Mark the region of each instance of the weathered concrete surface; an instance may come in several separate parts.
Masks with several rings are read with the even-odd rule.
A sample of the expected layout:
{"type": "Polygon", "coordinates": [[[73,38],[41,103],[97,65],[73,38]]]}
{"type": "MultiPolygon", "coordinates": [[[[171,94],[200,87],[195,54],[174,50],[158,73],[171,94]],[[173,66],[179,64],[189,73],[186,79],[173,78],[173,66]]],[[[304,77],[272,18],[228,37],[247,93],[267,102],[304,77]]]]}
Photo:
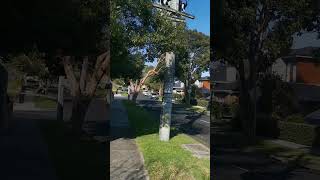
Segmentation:
{"type": "MultiPolygon", "coordinates": [[[[36,124],[34,117],[37,116],[33,114],[28,112],[19,112],[18,114],[14,113],[15,126],[13,126],[10,132],[5,135],[0,135],[0,179],[3,180],[56,180],[57,178],[53,165],[49,157],[48,153],[48,149],[46,144],[41,136],[40,130],[36,124]]],[[[42,112],[42,116],[46,116],[46,112],[42,112]]],[[[36,112],[39,114],[41,112],[36,112]]]]}
{"type": "Polygon", "coordinates": [[[128,118],[126,111],[122,104],[121,100],[117,99],[112,103],[111,110],[111,125],[110,123],[111,131],[110,156],[110,179],[115,180],[143,180],[148,179],[147,173],[145,169],[142,155],[139,151],[130,131],[129,125],[128,118]]]}

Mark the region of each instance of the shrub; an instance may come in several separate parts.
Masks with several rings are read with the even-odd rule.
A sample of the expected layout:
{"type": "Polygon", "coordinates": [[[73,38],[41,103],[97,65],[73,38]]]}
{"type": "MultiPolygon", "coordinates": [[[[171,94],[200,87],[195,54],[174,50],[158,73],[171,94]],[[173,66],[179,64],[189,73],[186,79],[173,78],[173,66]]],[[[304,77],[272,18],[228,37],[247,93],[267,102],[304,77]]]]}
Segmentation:
{"type": "Polygon", "coordinates": [[[294,114],[292,115],[291,115],[287,117],[286,117],[285,121],[288,122],[300,123],[304,123],[305,121],[304,122],[304,117],[302,115],[298,114],[294,114]]]}
{"type": "Polygon", "coordinates": [[[223,114],[223,108],[222,103],[221,103],[214,101],[212,104],[212,108],[211,110],[216,120],[217,119],[221,119],[223,114]]]}
{"type": "Polygon", "coordinates": [[[315,141],[316,143],[317,133],[317,128],[316,126],[302,123],[297,123],[280,121],[277,123],[279,124],[280,134],[279,139],[285,140],[293,142],[300,144],[311,146],[312,145],[319,146],[320,144],[314,144],[315,141]]]}
{"type": "Polygon", "coordinates": [[[179,94],[173,94],[173,99],[178,100],[182,100],[183,99],[183,95],[179,94]]]}
{"type": "Polygon", "coordinates": [[[200,106],[207,108],[209,104],[209,101],[207,100],[202,99],[198,99],[197,101],[197,105],[200,106]]]}

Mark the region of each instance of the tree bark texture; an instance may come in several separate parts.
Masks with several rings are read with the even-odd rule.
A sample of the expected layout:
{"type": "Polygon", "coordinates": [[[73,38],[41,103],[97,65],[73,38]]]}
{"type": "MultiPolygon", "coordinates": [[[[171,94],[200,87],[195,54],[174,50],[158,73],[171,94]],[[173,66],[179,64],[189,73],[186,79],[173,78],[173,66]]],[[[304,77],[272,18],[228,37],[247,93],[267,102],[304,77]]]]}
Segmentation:
{"type": "Polygon", "coordinates": [[[144,85],[147,79],[155,75],[159,74],[159,73],[163,67],[162,68],[162,64],[164,60],[164,55],[161,55],[156,66],[151,70],[148,71],[144,77],[139,80],[136,80],[134,83],[133,80],[130,80],[130,87],[132,95],[132,99],[131,100],[135,103],[138,96],[142,86],[144,85]]]}
{"type": "Polygon", "coordinates": [[[72,112],[71,119],[73,131],[76,135],[80,135],[82,131],[82,127],[84,120],[86,114],[90,103],[95,94],[96,89],[102,78],[106,74],[110,67],[110,52],[108,51],[103,53],[97,57],[95,67],[91,74],[88,70],[89,65],[89,61],[88,57],[84,57],[83,60],[80,77],[77,80],[71,61],[71,57],[67,56],[63,57],[63,63],[66,76],[69,81],[72,99],[72,112]]]}

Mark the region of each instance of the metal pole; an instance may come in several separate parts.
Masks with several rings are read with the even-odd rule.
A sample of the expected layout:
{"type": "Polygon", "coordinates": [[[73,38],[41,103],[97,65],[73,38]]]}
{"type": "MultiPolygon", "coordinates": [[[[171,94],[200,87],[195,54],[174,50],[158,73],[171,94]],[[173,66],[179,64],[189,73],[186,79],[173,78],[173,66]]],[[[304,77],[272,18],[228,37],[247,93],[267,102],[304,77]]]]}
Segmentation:
{"type": "Polygon", "coordinates": [[[63,115],[64,95],[63,96],[64,89],[64,76],[59,76],[58,93],[57,110],[57,120],[59,121],[63,121],[63,115]]]}

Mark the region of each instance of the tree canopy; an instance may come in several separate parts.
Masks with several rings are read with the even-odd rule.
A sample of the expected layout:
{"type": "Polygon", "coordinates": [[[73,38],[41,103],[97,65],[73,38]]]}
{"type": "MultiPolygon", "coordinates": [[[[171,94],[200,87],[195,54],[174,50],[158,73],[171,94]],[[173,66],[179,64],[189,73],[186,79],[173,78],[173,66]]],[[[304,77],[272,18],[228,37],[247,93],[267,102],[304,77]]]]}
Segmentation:
{"type": "Polygon", "coordinates": [[[124,68],[128,72],[141,72],[144,63],[142,64],[136,59],[137,55],[143,59],[143,62],[153,62],[162,54],[168,51],[173,51],[175,52],[185,44],[180,42],[186,40],[183,36],[183,32],[185,28],[185,24],[178,23],[177,28],[175,28],[171,21],[166,18],[164,14],[162,14],[152,6],[152,1],[148,0],[135,1],[131,0],[115,0],[111,2],[111,54],[112,64],[111,73],[113,78],[124,77],[130,79],[137,79],[143,75],[140,73],[124,73],[124,68]],[[133,64],[138,64],[138,66],[133,66],[133,64]]]}

